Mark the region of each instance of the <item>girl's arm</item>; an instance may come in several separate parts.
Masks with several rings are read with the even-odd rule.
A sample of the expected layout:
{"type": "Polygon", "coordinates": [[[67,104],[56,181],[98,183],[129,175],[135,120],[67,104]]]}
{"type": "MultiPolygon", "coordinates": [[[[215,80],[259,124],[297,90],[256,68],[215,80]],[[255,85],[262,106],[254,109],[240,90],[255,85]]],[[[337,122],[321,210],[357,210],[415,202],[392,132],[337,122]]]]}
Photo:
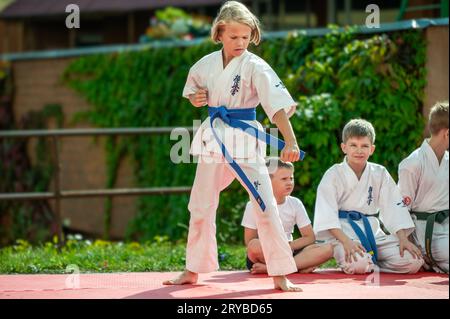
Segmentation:
{"type": "Polygon", "coordinates": [[[285,146],[281,152],[280,158],[284,161],[293,162],[298,161],[300,156],[300,150],[297,144],[296,138],[294,133],[290,122],[284,109],[280,109],[273,117],[273,121],[277,127],[280,131],[283,137],[285,142],[285,146]]]}

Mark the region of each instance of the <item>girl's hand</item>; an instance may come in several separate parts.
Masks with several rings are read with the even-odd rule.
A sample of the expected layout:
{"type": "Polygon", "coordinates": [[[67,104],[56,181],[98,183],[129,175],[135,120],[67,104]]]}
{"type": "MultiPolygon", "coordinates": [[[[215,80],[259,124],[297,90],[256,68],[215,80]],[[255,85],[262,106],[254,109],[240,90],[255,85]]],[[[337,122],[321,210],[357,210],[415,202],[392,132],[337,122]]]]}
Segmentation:
{"type": "Polygon", "coordinates": [[[201,107],[207,105],[207,97],[208,93],[207,89],[199,89],[195,94],[191,94],[189,97],[190,102],[196,107],[201,107]]]}
{"type": "Polygon", "coordinates": [[[280,157],[282,161],[289,162],[294,162],[299,160],[300,156],[300,150],[297,144],[295,143],[286,143],[285,146],[281,152],[281,153],[280,157]]]}

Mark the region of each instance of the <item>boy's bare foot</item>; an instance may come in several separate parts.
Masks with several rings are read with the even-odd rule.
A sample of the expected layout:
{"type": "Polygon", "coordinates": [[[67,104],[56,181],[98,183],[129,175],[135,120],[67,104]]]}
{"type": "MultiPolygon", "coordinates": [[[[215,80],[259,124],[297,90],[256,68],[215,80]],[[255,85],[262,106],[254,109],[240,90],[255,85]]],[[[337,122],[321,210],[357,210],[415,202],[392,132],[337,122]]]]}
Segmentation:
{"type": "Polygon", "coordinates": [[[267,273],[267,266],[265,264],[261,263],[254,263],[250,271],[253,274],[263,273],[267,273]]]}
{"type": "Polygon", "coordinates": [[[174,279],[168,280],[163,282],[164,285],[177,285],[190,284],[194,284],[197,282],[198,278],[198,274],[190,271],[188,270],[184,270],[178,277],[174,279]]]}
{"type": "Polygon", "coordinates": [[[311,273],[317,268],[315,267],[310,267],[308,268],[307,268],[299,270],[299,273],[311,273]]]}
{"type": "Polygon", "coordinates": [[[279,289],[284,291],[293,292],[299,292],[303,291],[300,287],[300,286],[294,284],[287,279],[286,276],[274,276],[273,279],[274,283],[274,287],[275,289],[279,289]]]}

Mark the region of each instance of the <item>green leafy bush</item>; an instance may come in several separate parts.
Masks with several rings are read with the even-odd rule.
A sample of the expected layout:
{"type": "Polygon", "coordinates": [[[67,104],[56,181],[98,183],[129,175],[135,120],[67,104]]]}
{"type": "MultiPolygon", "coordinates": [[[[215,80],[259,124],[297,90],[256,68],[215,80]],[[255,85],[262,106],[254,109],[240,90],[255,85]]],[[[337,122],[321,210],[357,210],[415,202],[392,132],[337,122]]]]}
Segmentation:
{"type": "MultiPolygon", "coordinates": [[[[54,162],[51,139],[41,137],[36,139],[30,138],[0,138],[0,193],[41,192],[48,191],[54,172],[54,162]],[[33,151],[33,157],[28,154],[33,151]]],[[[2,200],[0,204],[0,247],[11,244],[18,238],[26,238],[34,244],[48,240],[57,227],[52,209],[49,203],[44,200],[25,201],[15,200],[2,200]]],[[[43,129],[48,128],[49,121],[54,121],[59,128],[63,122],[61,105],[56,104],[47,104],[39,111],[31,111],[22,116],[16,125],[13,117],[12,96],[12,90],[7,89],[4,81],[10,81],[11,73],[7,72],[9,78],[0,79],[0,97],[3,101],[0,105],[0,130],[18,130],[43,129]]]]}

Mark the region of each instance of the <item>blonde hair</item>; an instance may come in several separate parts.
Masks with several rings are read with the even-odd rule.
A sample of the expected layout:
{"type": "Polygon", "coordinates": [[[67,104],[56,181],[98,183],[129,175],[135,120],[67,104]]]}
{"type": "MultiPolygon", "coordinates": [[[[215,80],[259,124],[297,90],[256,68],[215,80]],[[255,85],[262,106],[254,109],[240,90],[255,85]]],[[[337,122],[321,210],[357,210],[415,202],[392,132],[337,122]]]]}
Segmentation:
{"type": "Polygon", "coordinates": [[[440,130],[445,129],[449,129],[449,105],[448,101],[444,102],[437,102],[432,108],[429,115],[429,120],[428,127],[431,134],[432,135],[438,134],[440,130]]]}
{"type": "Polygon", "coordinates": [[[374,144],[376,135],[375,134],[375,129],[371,123],[363,119],[353,119],[347,123],[344,128],[342,134],[342,140],[345,144],[349,138],[356,137],[368,137],[372,144],[374,144]]]}
{"type": "Polygon", "coordinates": [[[220,42],[219,37],[222,27],[226,24],[230,22],[235,22],[239,23],[244,24],[250,27],[252,31],[251,34],[250,41],[257,45],[261,42],[261,36],[260,23],[257,17],[251,13],[249,9],[243,4],[239,2],[235,1],[226,1],[221,7],[217,16],[214,20],[211,30],[211,37],[215,44],[220,42]]]}

